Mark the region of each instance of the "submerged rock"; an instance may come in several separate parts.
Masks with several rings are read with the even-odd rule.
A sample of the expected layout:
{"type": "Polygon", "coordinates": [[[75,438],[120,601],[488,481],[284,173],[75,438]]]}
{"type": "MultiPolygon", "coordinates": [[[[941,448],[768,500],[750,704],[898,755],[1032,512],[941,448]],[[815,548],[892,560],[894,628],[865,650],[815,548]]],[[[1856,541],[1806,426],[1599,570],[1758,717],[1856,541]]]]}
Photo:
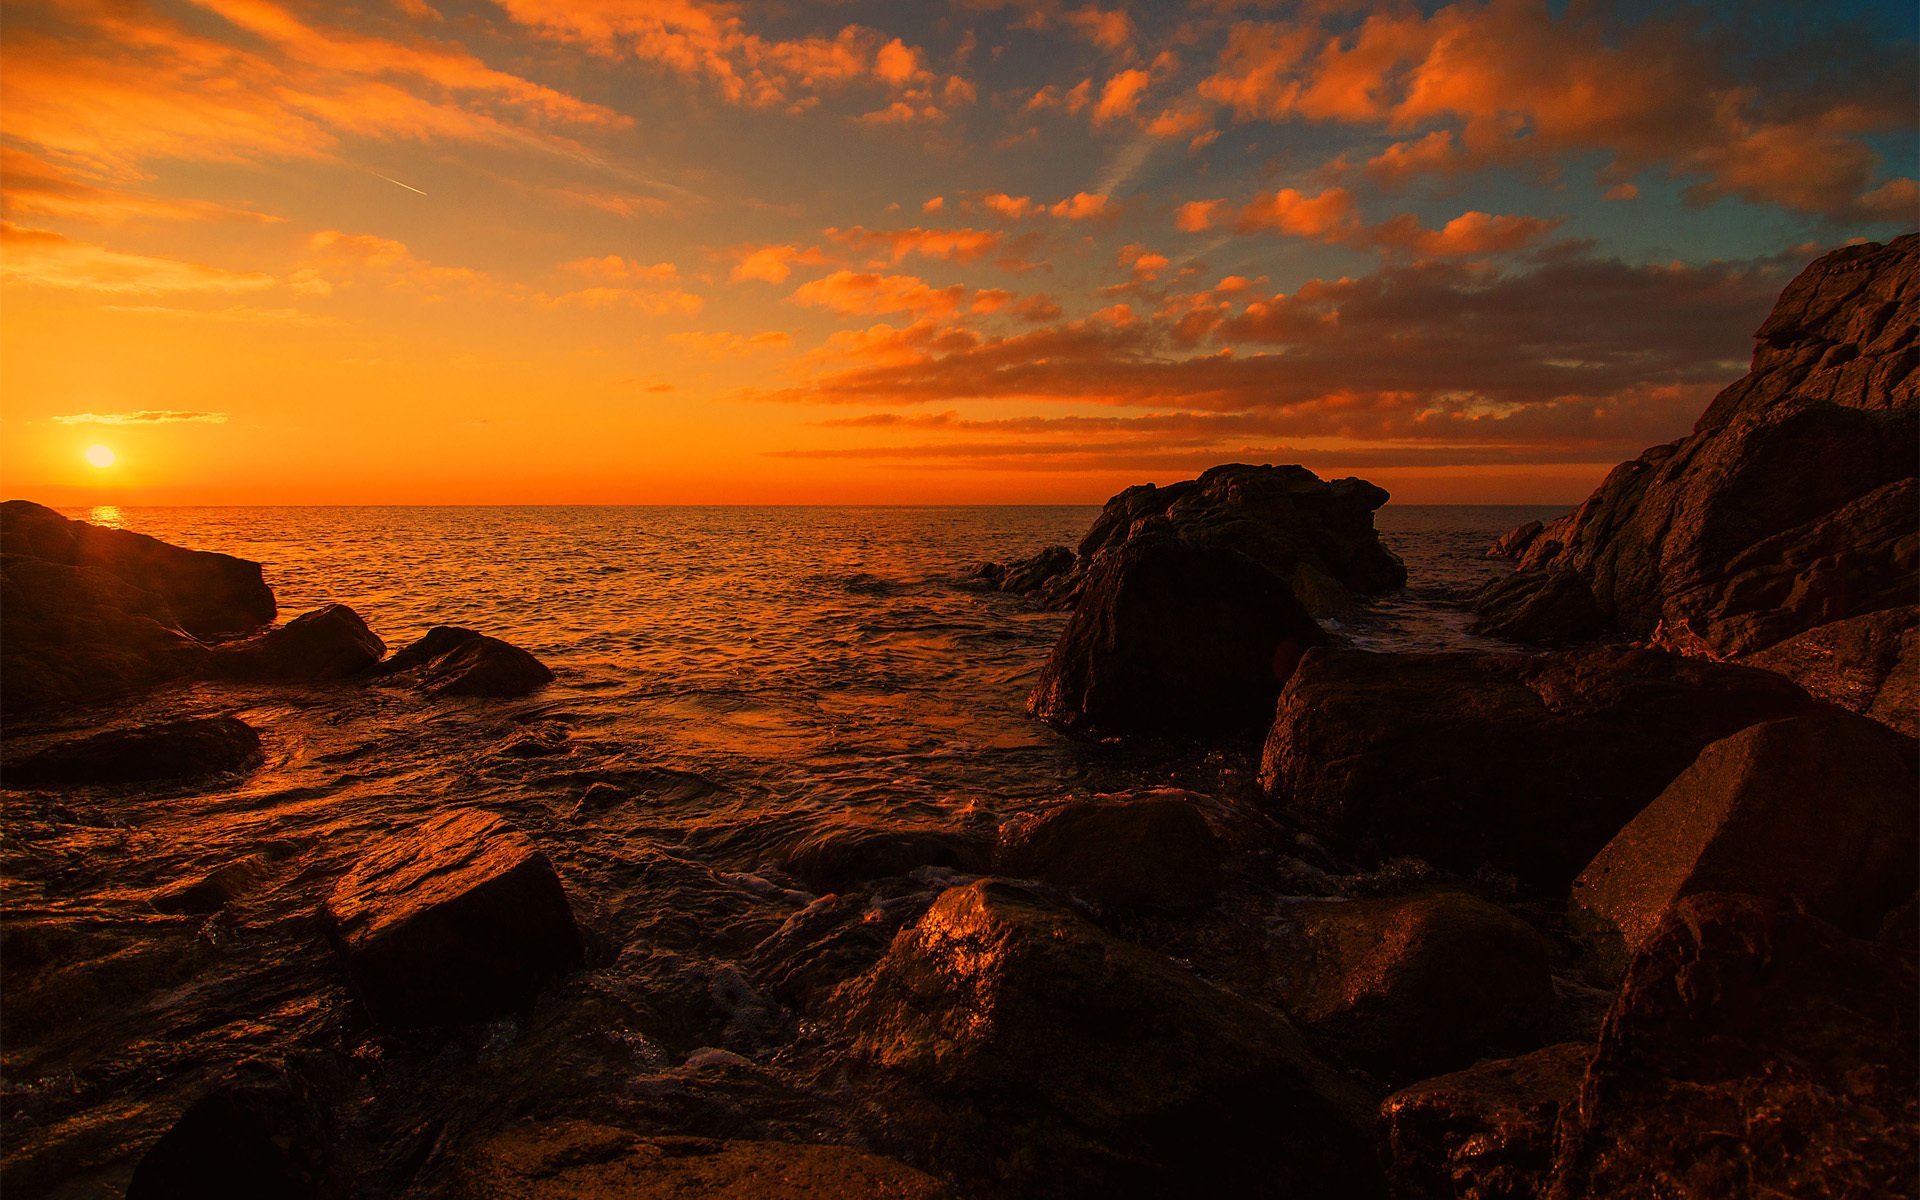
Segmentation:
{"type": "Polygon", "coordinates": [[[1150,734],[1215,737],[1262,728],[1271,717],[1275,698],[1305,649],[1329,641],[1281,578],[1237,550],[1165,537],[1139,537],[1102,556],[1089,573],[1079,601],[1030,696],[1029,712],[1057,728],[1079,735],[1150,734]]]}
{"type": "Polygon", "coordinates": [[[352,990],[378,1024],[397,1028],[487,1019],[525,1005],[549,982],[583,964],[582,944],[563,887],[546,856],[498,816],[471,810],[442,814],[366,853],[340,880],[322,906],[329,936],[342,954],[352,990]]]}
{"type": "Polygon", "coordinates": [[[17,787],[65,787],[101,784],[128,784],[191,779],[243,771],[257,766],[262,760],[261,741],[256,731],[240,719],[225,716],[187,719],[155,725],[118,729],[58,743],[5,768],[5,783],[17,787]]]}
{"type": "Polygon", "coordinates": [[[1402,1083],[1466,1065],[1491,1052],[1527,1050],[1541,1041],[1555,1006],[1547,942],[1532,928],[1499,908],[1461,892],[1443,892],[1404,898],[1301,902],[1284,909],[1272,957],[1281,968],[1274,982],[1280,1000],[1299,1022],[1348,1061],[1391,1083],[1402,1083]]]}
{"type": "Polygon", "coordinates": [[[528,652],[503,641],[462,628],[435,625],[426,635],[397,653],[378,668],[377,675],[407,682],[430,695],[503,698],[523,695],[543,687],[553,679],[553,672],[528,652]]]}
{"type": "Polygon", "coordinates": [[[1813,703],[1797,686],[1770,673],[1645,650],[1602,648],[1531,656],[1475,653],[1380,654],[1353,650],[1314,650],[1307,655],[1281,696],[1262,757],[1261,784],[1268,794],[1348,851],[1373,859],[1410,855],[1464,873],[1488,864],[1547,891],[1562,891],[1598,850],[1688,765],[1704,746],[1752,724],[1805,712],[1813,703]]]}
{"type": "Polygon", "coordinates": [[[970,573],[973,579],[997,591],[1033,596],[1048,608],[1069,608],[1081,581],[1074,550],[1064,546],[1051,546],[1028,558],[1002,563],[980,563],[970,573]]]}
{"type": "Polygon", "coordinates": [[[1129,798],[1108,798],[1062,805],[1008,830],[994,861],[999,873],[1047,881],[1105,909],[1128,911],[1193,911],[1211,903],[1220,886],[1222,847],[1192,799],[1178,792],[1129,798]]]}
{"type": "Polygon", "coordinates": [[[1585,1043],[1562,1043],[1513,1059],[1488,1060],[1466,1069],[1420,1082],[1389,1097],[1381,1107],[1392,1193],[1403,1200],[1536,1200],[1546,1187],[1554,1151],[1554,1134],[1560,1113],[1574,1102],[1593,1047],[1585,1043]]]}
{"type": "MultiPolygon", "coordinates": [[[[1724,658],[1752,654],[1814,629],[1869,613],[1899,608],[1906,627],[1914,625],[1914,575],[1920,564],[1913,448],[1920,436],[1920,385],[1913,374],[1920,331],[1920,234],[1891,242],[1844,247],[1817,260],[1788,286],[1760,331],[1750,373],[1720,393],[1688,435],[1616,468],[1579,510],[1539,531],[1522,554],[1519,574],[1488,589],[1479,599],[1481,631],[1526,641],[1564,640],[1570,630],[1612,629],[1676,649],[1724,658]]],[[[1880,684],[1866,668],[1884,657],[1858,662],[1858,691],[1870,699],[1880,684]]],[[[1789,654],[1773,664],[1791,670],[1801,661],[1789,654]]]]}
{"type": "Polygon", "coordinates": [[[1173,962],[1115,938],[1005,881],[984,880],[945,892],[917,924],[901,932],[877,967],[838,989],[827,1005],[851,1039],[854,1061],[892,1087],[885,1102],[895,1134],[983,1196],[1058,1196],[1283,1193],[1369,1197],[1379,1192],[1378,1166],[1356,1122],[1365,1120],[1366,1098],[1318,1060],[1284,1018],[1197,980],[1173,962]]]}
{"type": "Polygon", "coordinates": [[[385,644],[350,606],[332,604],[301,615],[283,626],[233,645],[218,648],[208,661],[212,672],[234,678],[287,683],[338,680],[361,674],[379,662],[386,653],[385,644]]]}
{"type": "Polygon", "coordinates": [[[949,1193],[939,1181],[894,1160],[846,1146],[642,1135],[579,1120],[510,1129],[483,1142],[456,1168],[453,1195],[466,1200],[571,1200],[593,1196],[629,1200],[854,1200],[943,1200],[949,1193]]]}
{"type": "Polygon", "coordinates": [[[1788,902],[1857,934],[1868,935],[1917,887],[1916,846],[1920,846],[1920,821],[1915,810],[1914,744],[1873,721],[1838,710],[1821,709],[1800,717],[1760,724],[1711,745],[1597,855],[1573,883],[1570,916],[1591,941],[1596,960],[1614,976],[1653,932],[1674,901],[1697,892],[1739,892],[1788,902]]]}
{"type": "Polygon", "coordinates": [[[1678,903],[1630,965],[1579,1093],[1561,1120],[1551,1200],[1650,1195],[1864,1197],[1910,1195],[1920,1170],[1914,1131],[1920,1119],[1915,977],[1909,965],[1876,943],[1850,937],[1822,921],[1759,898],[1701,893],[1678,903]]]}

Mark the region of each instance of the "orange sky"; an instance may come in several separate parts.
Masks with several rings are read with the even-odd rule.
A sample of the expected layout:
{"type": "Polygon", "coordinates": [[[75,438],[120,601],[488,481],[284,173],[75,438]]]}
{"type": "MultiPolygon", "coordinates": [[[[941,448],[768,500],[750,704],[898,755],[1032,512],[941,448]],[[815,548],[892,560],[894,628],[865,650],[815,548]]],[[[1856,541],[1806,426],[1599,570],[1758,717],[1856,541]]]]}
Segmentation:
{"type": "Polygon", "coordinates": [[[1292,462],[1380,481],[1405,502],[1575,501],[1616,461],[1685,431],[1713,392],[1744,370],[1752,331],[1790,274],[1830,246],[1915,225],[1914,14],[1910,4],[1657,6],[1510,2],[1360,6],[1325,0],[1175,5],[967,0],[947,4],[558,0],[344,6],[251,0],[21,0],[0,35],[0,489],[47,503],[1097,502],[1130,482],[1182,478],[1221,460],[1292,462]]]}

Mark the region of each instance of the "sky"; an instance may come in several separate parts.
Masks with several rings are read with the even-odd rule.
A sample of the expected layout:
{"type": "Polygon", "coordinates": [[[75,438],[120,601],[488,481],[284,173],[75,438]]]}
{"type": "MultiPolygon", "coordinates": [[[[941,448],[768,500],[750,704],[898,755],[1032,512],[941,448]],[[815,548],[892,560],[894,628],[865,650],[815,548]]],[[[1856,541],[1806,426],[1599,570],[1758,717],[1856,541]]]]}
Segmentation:
{"type": "Polygon", "coordinates": [[[1440,5],[1198,0],[1191,4],[1010,0],[718,4],[707,0],[399,0],[355,6],[276,0],[8,0],[0,50],[0,491],[50,504],[1097,503],[1129,483],[1176,481],[1218,462],[1300,462],[1327,477],[1362,475],[1410,503],[1573,503],[1619,461],[1687,431],[1713,394],[1745,371],[1754,332],[1783,284],[1820,252],[1916,226],[1916,16],[1912,3],[1601,4],[1492,0],[1440,5]]]}

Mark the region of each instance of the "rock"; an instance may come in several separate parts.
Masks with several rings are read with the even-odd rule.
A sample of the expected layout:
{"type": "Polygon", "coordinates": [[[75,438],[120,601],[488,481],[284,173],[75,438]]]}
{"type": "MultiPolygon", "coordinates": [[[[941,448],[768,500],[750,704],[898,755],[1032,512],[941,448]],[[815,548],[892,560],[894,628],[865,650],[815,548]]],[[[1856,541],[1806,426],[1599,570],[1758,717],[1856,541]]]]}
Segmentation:
{"type": "Polygon", "coordinates": [[[338,680],[361,674],[383,659],[387,648],[352,608],[341,604],[332,604],[301,615],[283,626],[240,642],[218,648],[208,661],[212,672],[232,678],[289,683],[338,680]]]}
{"type": "Polygon", "coordinates": [[[1530,1050],[1544,1037],[1555,1003],[1547,942],[1528,925],[1489,903],[1456,891],[1408,897],[1365,900],[1302,901],[1283,910],[1271,957],[1281,968],[1273,983],[1278,997],[1297,1021],[1346,1060],[1395,1085],[1462,1067],[1490,1053],[1530,1050]]]}
{"type": "Polygon", "coordinates": [[[802,1011],[812,1011],[819,1000],[845,981],[870,969],[884,955],[901,926],[919,919],[933,900],[933,893],[904,879],[887,880],[881,890],[890,894],[877,897],[871,891],[823,895],[789,918],[753,950],[748,962],[752,975],[782,1000],[802,1011]]]}
{"type": "Polygon", "coordinates": [[[1457,1072],[1426,1080],[1389,1096],[1381,1108],[1392,1194],[1405,1200],[1533,1200],[1544,1192],[1553,1156],[1555,1126],[1561,1111],[1575,1100],[1593,1046],[1585,1043],[1562,1043],[1517,1058],[1487,1061],[1457,1072]]]}
{"type": "Polygon", "coordinates": [[[409,1027],[486,1019],[524,1006],[552,979],[578,968],[583,958],[580,938],[564,890],[547,857],[497,815],[469,810],[442,814],[366,853],[341,879],[323,904],[322,916],[331,940],[342,954],[352,990],[379,1025],[409,1027]]]}
{"type": "MultiPolygon", "coordinates": [[[[1553,640],[1561,628],[1599,624],[1678,650],[1723,658],[1753,654],[1825,625],[1914,603],[1912,581],[1920,559],[1913,447],[1920,436],[1920,385],[1913,374],[1920,331],[1920,236],[1908,235],[1886,245],[1845,246],[1813,263],[1787,288],[1761,330],[1750,373],[1719,394],[1690,434],[1616,468],[1582,507],[1536,534],[1522,555],[1519,570],[1529,581],[1503,581],[1480,596],[1481,632],[1524,640],[1553,640]]],[[[1799,659],[1787,654],[1778,663],[1791,669],[1799,659]]]]}
{"type": "Polygon", "coordinates": [[[1676,900],[1698,892],[1738,892],[1788,902],[1860,936],[1871,936],[1888,913],[1916,890],[1920,825],[1914,806],[1916,767],[1913,742],[1870,720],[1836,709],[1820,709],[1799,717],[1759,724],[1712,744],[1594,858],[1573,884],[1569,917],[1591,941],[1596,960],[1615,977],[1676,900]]]}
{"type": "Polygon", "coordinates": [[[1517,558],[1524,553],[1540,534],[1545,526],[1538,520],[1531,520],[1501,536],[1486,550],[1486,556],[1494,558],[1517,558]]]}
{"type": "Polygon", "coordinates": [[[786,852],[782,867],[815,891],[840,891],[881,877],[905,874],[921,866],[937,866],[965,872],[984,872],[991,856],[991,843],[980,833],[938,825],[909,823],[893,816],[866,818],[850,815],[833,820],[813,830],[786,852]]]}
{"type": "Polygon", "coordinates": [[[1852,938],[1820,920],[1754,897],[1700,893],[1678,903],[1630,965],[1578,1095],[1561,1120],[1551,1200],[1631,1196],[1722,1197],[1742,1196],[1871,1197],[1910,1195],[1920,1171],[1913,1131],[1920,1120],[1915,976],[1909,966],[1875,943],[1852,938]]]}
{"type": "Polygon", "coordinates": [[[1492,583],[1478,593],[1475,601],[1483,613],[1497,607],[1502,615],[1497,627],[1482,621],[1475,624],[1475,631],[1517,642],[1554,646],[1574,645],[1602,639],[1610,630],[1610,621],[1595,599],[1589,583],[1576,572],[1548,568],[1536,571],[1521,571],[1492,583]]]}
{"type": "Polygon", "coordinates": [[[258,1064],[247,1064],[195,1101],[139,1160],[125,1194],[128,1200],[206,1200],[210,1198],[274,1196],[302,1200],[338,1194],[322,1156],[328,1143],[319,1112],[306,1088],[295,1079],[258,1064]]]}
{"type": "Polygon", "coordinates": [[[1920,610],[1908,604],[1825,624],[1744,657],[1741,662],[1793,678],[1817,698],[1857,711],[1909,736],[1920,735],[1920,610]]]}
{"type": "Polygon", "coordinates": [[[984,880],[944,892],[916,925],[903,929],[875,969],[839,988],[828,1002],[861,1069],[891,1087],[883,1102],[898,1136],[980,1195],[1057,1196],[1212,1194],[1378,1195],[1379,1183],[1373,1152],[1357,1126],[1370,1107],[1365,1096],[1318,1061],[1284,1018],[1200,981],[1166,959],[1114,938],[1006,881],[984,880]]]}
{"type": "Polygon", "coordinates": [[[996,591],[1035,596],[1043,606],[1051,608],[1070,608],[1082,574],[1076,570],[1076,554],[1066,546],[1051,546],[1026,559],[1013,560],[1003,564],[990,562],[977,564],[971,573],[972,578],[996,591]]]}
{"type": "Polygon", "coordinates": [[[125,784],[201,778],[250,770],[262,761],[261,741],[256,731],[239,719],[225,716],[192,719],[108,731],[55,744],[5,768],[6,785],[16,787],[68,787],[101,784],[125,784]]]}
{"type": "Polygon", "coordinates": [[[1261,786],[1338,847],[1373,861],[1407,855],[1466,874],[1489,864],[1536,888],[1562,893],[1582,867],[1710,743],[1753,724],[1805,712],[1813,703],[1798,687],[1770,673],[1645,650],[1597,648],[1531,656],[1477,653],[1380,654],[1347,650],[1311,650],[1283,692],[1262,756],[1261,786]]]}
{"type": "Polygon", "coordinates": [[[1151,734],[1215,738],[1262,727],[1271,717],[1275,698],[1304,650],[1328,640],[1282,579],[1236,550],[1164,537],[1139,537],[1102,556],[1087,576],[1080,599],[1027,702],[1030,714],[1075,735],[1151,734]]]}
{"type": "Polygon", "coordinates": [[[1222,848],[1192,799],[1178,793],[1068,803],[1008,829],[994,861],[998,873],[1047,881],[1105,909],[1125,911],[1194,911],[1211,903],[1219,889],[1222,848]]]}
{"type": "Polygon", "coordinates": [[[898,1162],[846,1146],[644,1135],[580,1121],[562,1121],[511,1129],[486,1140],[458,1166],[453,1194],[463,1200],[572,1200],[591,1196],[622,1200],[672,1200],[695,1197],[717,1200],[943,1200],[950,1194],[939,1181],[898,1162]]]}
{"type": "Polygon", "coordinates": [[[528,652],[498,639],[458,627],[436,626],[420,639],[394,655],[376,671],[380,676],[405,681],[433,696],[464,696],[502,698],[527,694],[552,682],[553,672],[528,652]]]}

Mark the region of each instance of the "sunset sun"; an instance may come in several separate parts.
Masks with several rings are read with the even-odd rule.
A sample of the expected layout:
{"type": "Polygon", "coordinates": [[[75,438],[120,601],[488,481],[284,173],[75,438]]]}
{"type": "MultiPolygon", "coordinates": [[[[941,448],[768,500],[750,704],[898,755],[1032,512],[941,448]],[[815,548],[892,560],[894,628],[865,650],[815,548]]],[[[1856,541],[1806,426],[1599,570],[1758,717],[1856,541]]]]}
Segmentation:
{"type": "Polygon", "coordinates": [[[84,453],[85,460],[92,466],[96,468],[107,468],[113,466],[117,460],[117,454],[109,447],[98,443],[89,447],[84,453]]]}

